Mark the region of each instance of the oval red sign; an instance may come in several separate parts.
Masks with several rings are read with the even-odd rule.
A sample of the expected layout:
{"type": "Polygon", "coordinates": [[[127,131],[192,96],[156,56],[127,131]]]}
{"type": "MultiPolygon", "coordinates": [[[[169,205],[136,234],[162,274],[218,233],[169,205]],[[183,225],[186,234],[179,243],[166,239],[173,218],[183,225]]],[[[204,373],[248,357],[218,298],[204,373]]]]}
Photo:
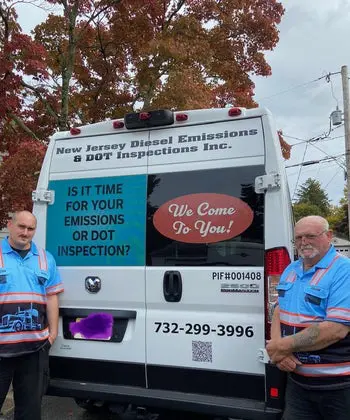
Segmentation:
{"type": "Polygon", "coordinates": [[[178,197],[163,204],[155,213],[153,219],[153,223],[156,229],[164,236],[180,242],[193,243],[210,243],[222,241],[229,239],[238,235],[244,231],[251,225],[254,215],[252,209],[244,202],[239,198],[223,194],[207,193],[197,193],[178,197]]]}

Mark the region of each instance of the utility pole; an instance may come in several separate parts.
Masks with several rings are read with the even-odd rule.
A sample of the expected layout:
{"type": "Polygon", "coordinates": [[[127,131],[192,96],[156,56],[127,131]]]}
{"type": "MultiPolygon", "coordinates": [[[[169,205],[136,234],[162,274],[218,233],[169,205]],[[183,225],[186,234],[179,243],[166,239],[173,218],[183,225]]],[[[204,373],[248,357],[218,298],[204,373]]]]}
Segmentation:
{"type": "Polygon", "coordinates": [[[349,92],[349,87],[348,68],[345,64],[341,69],[342,81],[343,94],[344,116],[345,145],[346,159],[347,183],[347,192],[348,214],[348,223],[349,227],[348,236],[350,240],[350,115],[349,92]]]}

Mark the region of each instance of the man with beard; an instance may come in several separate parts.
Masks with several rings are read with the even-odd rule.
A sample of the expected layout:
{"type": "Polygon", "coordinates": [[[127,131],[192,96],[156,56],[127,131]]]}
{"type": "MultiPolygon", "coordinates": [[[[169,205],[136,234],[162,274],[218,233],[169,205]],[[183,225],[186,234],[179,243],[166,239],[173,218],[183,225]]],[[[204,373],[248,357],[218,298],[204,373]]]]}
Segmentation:
{"type": "Polygon", "coordinates": [[[285,270],[277,287],[279,299],[272,320],[271,338],[266,346],[271,362],[276,364],[279,369],[288,372],[284,420],[349,420],[350,414],[350,259],[337,253],[331,242],[332,236],[327,220],[319,216],[309,216],[297,221],[295,228],[295,245],[299,255],[299,260],[291,263],[285,270]]]}

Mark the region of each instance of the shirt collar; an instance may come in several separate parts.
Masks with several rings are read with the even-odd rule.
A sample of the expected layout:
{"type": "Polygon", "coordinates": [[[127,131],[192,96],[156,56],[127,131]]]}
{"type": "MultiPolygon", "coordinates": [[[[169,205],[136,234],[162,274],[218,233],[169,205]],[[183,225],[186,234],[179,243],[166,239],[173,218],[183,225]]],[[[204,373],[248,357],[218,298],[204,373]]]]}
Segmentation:
{"type": "MultiPolygon", "coordinates": [[[[3,253],[9,253],[14,251],[9,243],[8,238],[7,236],[6,239],[5,237],[1,243],[3,253]]],[[[39,255],[38,249],[37,248],[34,242],[31,242],[31,246],[30,251],[35,255],[39,255]]]]}
{"type": "MultiPolygon", "coordinates": [[[[334,246],[332,245],[331,245],[328,251],[321,260],[316,263],[310,270],[315,270],[319,268],[324,269],[328,268],[329,264],[330,265],[337,253],[334,246]]],[[[303,259],[301,258],[299,258],[300,264],[300,268],[302,271],[303,263],[303,259]]]]}

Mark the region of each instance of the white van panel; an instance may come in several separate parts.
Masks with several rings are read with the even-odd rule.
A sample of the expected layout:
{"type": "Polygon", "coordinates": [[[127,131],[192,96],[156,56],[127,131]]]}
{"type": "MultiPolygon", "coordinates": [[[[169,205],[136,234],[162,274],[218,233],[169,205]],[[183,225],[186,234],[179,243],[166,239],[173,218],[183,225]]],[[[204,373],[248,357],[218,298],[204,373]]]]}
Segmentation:
{"type": "Polygon", "coordinates": [[[239,120],[235,121],[234,125],[229,121],[181,127],[164,128],[160,130],[151,131],[150,138],[151,143],[158,141],[159,138],[169,139],[172,142],[167,147],[162,149],[157,146],[150,146],[148,163],[149,167],[160,164],[190,163],[200,161],[208,161],[232,158],[236,159],[244,157],[262,156],[264,153],[264,142],[261,121],[260,117],[251,119],[239,120]]]}
{"type": "Polygon", "coordinates": [[[132,139],[123,132],[118,134],[103,135],[95,137],[82,137],[70,139],[58,139],[54,144],[54,148],[53,152],[50,173],[57,173],[90,170],[101,170],[101,169],[130,167],[145,166],[147,163],[147,157],[145,151],[148,148],[138,146],[147,140],[148,132],[133,132],[132,139]],[[135,153],[135,158],[123,158],[124,154],[132,154],[135,153]]]}
{"type": "Polygon", "coordinates": [[[56,173],[50,174],[50,180],[71,179],[87,179],[92,177],[94,178],[111,177],[128,175],[132,175],[147,174],[147,166],[141,166],[139,167],[134,167],[131,172],[129,167],[122,168],[118,168],[116,173],[116,168],[104,169],[92,172],[87,170],[83,171],[60,173],[56,173]]]}
{"type": "MultiPolygon", "coordinates": [[[[263,155],[261,156],[245,157],[234,159],[234,167],[240,167],[264,165],[265,159],[263,155]]],[[[191,164],[185,163],[176,163],[171,166],[171,172],[181,172],[191,170],[199,170],[203,168],[203,164],[200,160],[196,162],[191,162],[191,164]]],[[[169,165],[156,164],[158,165],[149,166],[148,170],[148,174],[164,173],[169,172],[169,165]]],[[[232,159],[220,159],[219,164],[220,168],[228,168],[232,167],[232,159]]],[[[218,167],[218,161],[213,159],[205,162],[205,169],[214,169],[218,167]]]]}
{"type": "Polygon", "coordinates": [[[238,273],[249,272],[260,273],[259,280],[244,282],[254,284],[260,292],[247,295],[240,293],[222,293],[222,287],[225,282],[231,285],[235,283],[242,287],[242,281],[227,280],[223,282],[218,279],[213,279],[214,272],[234,275],[238,271],[225,267],[208,268],[196,267],[176,267],[157,268],[151,267],[147,269],[147,363],[157,365],[174,366],[214,370],[260,374],[264,374],[264,365],[259,362],[257,356],[259,348],[264,346],[264,322],[263,271],[262,267],[251,270],[244,268],[240,269],[238,273]],[[162,279],[165,270],[178,270],[182,273],[183,289],[183,297],[179,303],[170,303],[164,302],[163,290],[162,286],[157,279],[162,279]]]}

